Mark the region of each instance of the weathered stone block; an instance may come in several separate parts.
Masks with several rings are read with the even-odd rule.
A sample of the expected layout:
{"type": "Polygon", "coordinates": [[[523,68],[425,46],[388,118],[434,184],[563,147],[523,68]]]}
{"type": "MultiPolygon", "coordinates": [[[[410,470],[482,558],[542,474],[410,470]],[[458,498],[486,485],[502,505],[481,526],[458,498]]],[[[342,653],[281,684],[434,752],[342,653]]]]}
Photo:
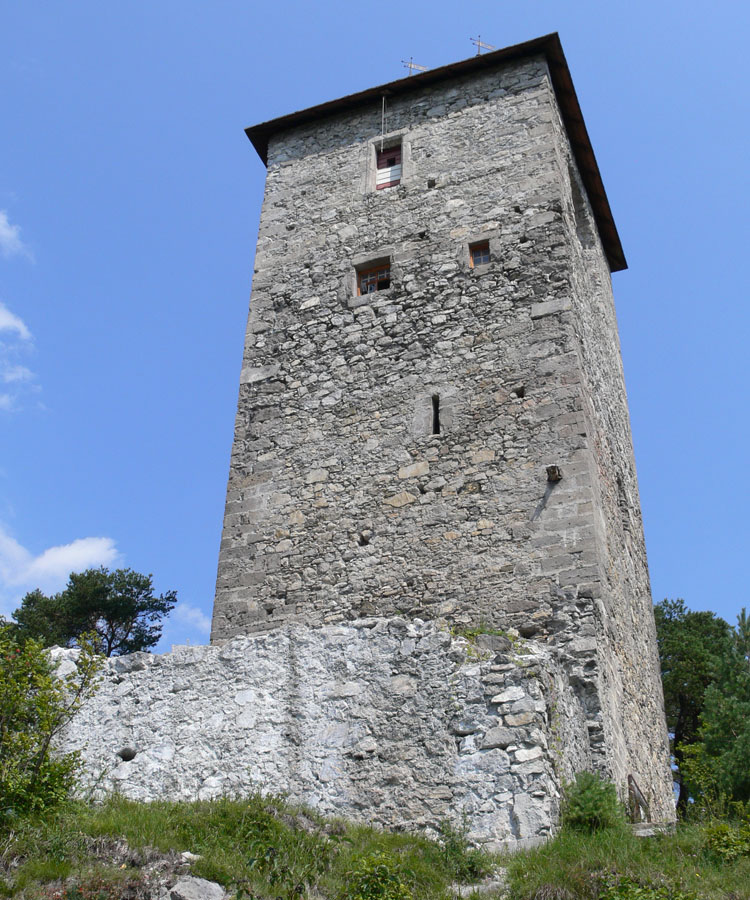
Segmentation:
{"type": "Polygon", "coordinates": [[[176,882],[169,892],[170,900],[223,900],[225,892],[221,885],[201,878],[190,876],[185,876],[176,882]]]}

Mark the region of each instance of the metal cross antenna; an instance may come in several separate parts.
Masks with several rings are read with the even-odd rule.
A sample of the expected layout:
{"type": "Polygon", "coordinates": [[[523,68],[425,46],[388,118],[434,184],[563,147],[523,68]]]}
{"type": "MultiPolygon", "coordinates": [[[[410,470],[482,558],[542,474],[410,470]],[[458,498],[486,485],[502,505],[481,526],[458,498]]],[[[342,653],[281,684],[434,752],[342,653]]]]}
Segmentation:
{"type": "Polygon", "coordinates": [[[427,71],[428,67],[422,66],[414,63],[412,56],[409,61],[401,60],[404,66],[409,69],[409,75],[411,75],[413,70],[422,71],[427,71]]]}
{"type": "Polygon", "coordinates": [[[496,48],[495,46],[481,41],[481,35],[478,35],[476,39],[471,37],[469,40],[477,46],[477,55],[481,55],[482,49],[495,50],[496,48]]]}

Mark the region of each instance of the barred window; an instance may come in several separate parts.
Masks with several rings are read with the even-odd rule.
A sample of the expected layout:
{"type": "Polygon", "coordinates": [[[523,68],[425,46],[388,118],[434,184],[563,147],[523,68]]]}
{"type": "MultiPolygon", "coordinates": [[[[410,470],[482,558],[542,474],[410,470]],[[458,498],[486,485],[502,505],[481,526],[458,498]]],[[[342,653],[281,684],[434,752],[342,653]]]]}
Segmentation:
{"type": "Polygon", "coordinates": [[[390,264],[386,263],[375,267],[357,270],[358,295],[364,295],[390,287],[390,264]]]}
{"type": "Polygon", "coordinates": [[[490,259],[489,241],[482,241],[470,245],[469,249],[470,253],[470,265],[472,268],[489,263],[490,259]]]}

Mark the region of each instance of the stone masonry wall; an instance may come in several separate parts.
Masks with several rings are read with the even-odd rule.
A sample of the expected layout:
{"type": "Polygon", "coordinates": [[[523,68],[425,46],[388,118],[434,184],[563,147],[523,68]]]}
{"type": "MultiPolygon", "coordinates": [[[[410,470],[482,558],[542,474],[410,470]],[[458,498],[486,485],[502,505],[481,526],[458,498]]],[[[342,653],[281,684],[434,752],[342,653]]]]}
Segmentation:
{"type": "Polygon", "coordinates": [[[374,152],[380,145],[381,103],[278,133],[271,138],[231,464],[212,633],[214,643],[296,622],[314,626],[373,616],[444,619],[458,627],[510,628],[549,645],[570,684],[586,724],[588,765],[613,778],[622,792],[628,773],[637,776],[659,818],[672,818],[667,748],[640,512],[609,272],[558,111],[545,61],[539,57],[453,80],[389,100],[386,142],[402,141],[403,177],[400,186],[374,191],[374,152]],[[359,298],[356,294],[356,268],[386,259],[391,261],[391,287],[359,298]],[[471,269],[469,243],[487,239],[491,263],[471,269]],[[440,397],[441,434],[432,435],[432,399],[440,397]],[[547,466],[559,466],[563,480],[547,481],[547,466]]]}
{"type": "Polygon", "coordinates": [[[655,819],[670,820],[674,816],[671,769],[665,764],[669,751],[645,544],[620,347],[610,275],[594,221],[593,214],[564,133],[562,122],[557,118],[564,219],[571,256],[572,292],[583,395],[581,415],[575,426],[593,449],[593,466],[590,475],[595,497],[594,531],[600,558],[604,560],[599,581],[590,587],[594,602],[599,673],[606,731],[600,737],[609,745],[610,759],[604,770],[621,786],[632,773],[649,799],[655,819]]]}
{"type": "MultiPolygon", "coordinates": [[[[340,815],[388,827],[435,828],[444,818],[459,823],[465,813],[473,840],[495,847],[536,841],[555,830],[561,779],[590,764],[585,718],[565,674],[543,645],[482,634],[470,642],[423,621],[368,619],[340,625],[311,628],[296,625],[210,647],[179,647],[161,657],[143,653],[108,660],[100,690],[84,707],[59,744],[62,751],[81,750],[86,775],[83,789],[104,793],[114,790],[138,800],[170,799],[185,800],[258,790],[281,792],[328,815],[340,815]]],[[[54,650],[57,661],[69,671],[78,651],[54,650]]]]}
{"type": "Polygon", "coordinates": [[[577,588],[595,581],[596,553],[593,542],[590,448],[570,426],[582,404],[574,328],[555,313],[570,304],[569,254],[560,204],[553,108],[543,60],[516,65],[393,102],[388,129],[402,135],[405,173],[401,186],[380,192],[367,188],[368,168],[380,123],[380,107],[295,130],[271,142],[226,507],[212,640],[263,629],[288,621],[327,622],[371,614],[446,617],[458,624],[516,626],[525,634],[579,632],[577,618],[590,615],[590,602],[579,603],[577,588]],[[356,298],[354,266],[391,255],[391,288],[356,298]],[[469,268],[468,243],[488,237],[493,261],[478,270],[469,268]],[[430,434],[431,395],[440,395],[442,435],[430,434]],[[546,480],[546,466],[561,465],[565,479],[555,487],[546,480]],[[560,585],[574,585],[569,597],[560,595],[560,585]]]}

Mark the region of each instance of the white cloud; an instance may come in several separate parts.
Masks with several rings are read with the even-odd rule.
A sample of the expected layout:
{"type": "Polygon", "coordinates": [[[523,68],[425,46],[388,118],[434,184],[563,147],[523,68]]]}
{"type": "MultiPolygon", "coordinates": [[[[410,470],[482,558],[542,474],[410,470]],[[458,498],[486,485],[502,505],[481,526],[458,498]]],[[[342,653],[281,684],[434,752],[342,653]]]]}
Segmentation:
{"type": "Polygon", "coordinates": [[[200,607],[179,599],[169,617],[165,620],[161,638],[154,651],[161,654],[168,651],[175,645],[199,645],[207,643],[211,627],[211,620],[209,615],[200,607]]]}
{"type": "MultiPolygon", "coordinates": [[[[0,300],[0,341],[0,379],[3,383],[17,385],[13,390],[7,390],[0,395],[0,410],[11,411],[19,408],[19,398],[24,392],[20,385],[28,385],[33,379],[33,373],[25,366],[10,362],[13,357],[29,351],[32,341],[32,334],[25,322],[0,300]]],[[[0,210],[0,255],[7,257],[18,255],[24,255],[31,258],[31,253],[21,239],[19,226],[10,223],[6,210],[0,210]]]]}
{"type": "Polygon", "coordinates": [[[7,211],[0,209],[0,253],[7,258],[18,255],[21,255],[31,259],[32,255],[28,248],[21,239],[19,226],[11,224],[8,218],[7,211]]]}
{"type": "Polygon", "coordinates": [[[101,565],[110,566],[121,559],[113,540],[105,537],[92,537],[77,539],[68,544],[52,547],[35,556],[10,535],[7,530],[0,526],[0,615],[8,616],[18,605],[24,594],[37,587],[46,593],[53,593],[63,589],[70,573],[101,565]]]}
{"type": "Polygon", "coordinates": [[[15,332],[17,336],[24,340],[31,340],[31,333],[22,319],[13,313],[0,301],[0,331],[8,331],[15,332]]]}
{"type": "Polygon", "coordinates": [[[31,370],[24,366],[20,365],[12,365],[5,368],[2,374],[2,378],[5,383],[23,382],[33,380],[34,374],[31,370]]]}
{"type": "Polygon", "coordinates": [[[211,624],[211,619],[199,608],[183,602],[178,602],[172,614],[173,619],[183,625],[188,626],[205,635],[210,634],[211,624]]]}
{"type": "Polygon", "coordinates": [[[54,586],[65,582],[70,572],[83,570],[92,566],[108,565],[116,559],[118,555],[112,538],[79,538],[68,544],[50,548],[31,560],[23,573],[24,581],[31,581],[54,586]]]}
{"type": "Polygon", "coordinates": [[[0,300],[0,338],[4,338],[0,343],[0,383],[5,384],[6,388],[0,395],[0,411],[14,411],[22,408],[24,397],[40,390],[39,385],[34,384],[34,373],[26,366],[18,361],[34,351],[34,347],[31,332],[23,320],[9,309],[0,300]]]}

